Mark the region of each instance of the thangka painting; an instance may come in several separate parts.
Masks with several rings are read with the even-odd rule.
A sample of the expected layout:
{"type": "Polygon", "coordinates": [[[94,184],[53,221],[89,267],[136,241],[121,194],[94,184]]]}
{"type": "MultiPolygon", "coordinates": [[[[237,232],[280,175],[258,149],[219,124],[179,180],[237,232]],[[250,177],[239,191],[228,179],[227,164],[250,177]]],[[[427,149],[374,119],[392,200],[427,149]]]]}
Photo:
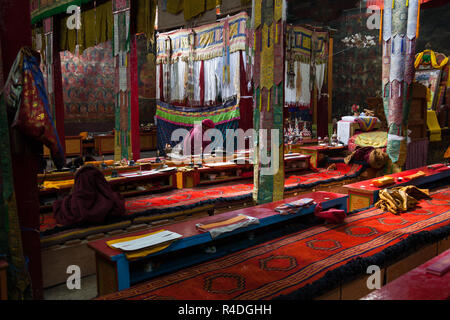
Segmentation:
{"type": "Polygon", "coordinates": [[[115,75],[113,58],[111,54],[112,51],[111,42],[106,42],[90,48],[86,49],[81,56],[75,55],[68,51],[61,52],[61,65],[63,88],[63,92],[65,107],[65,122],[102,122],[114,120],[114,108],[115,104],[114,93],[114,83],[115,75]]]}
{"type": "Polygon", "coordinates": [[[441,70],[434,69],[432,70],[416,70],[415,75],[415,80],[420,83],[424,85],[427,89],[427,110],[434,110],[436,98],[438,93],[441,76],[441,70]]]}
{"type": "Polygon", "coordinates": [[[136,36],[137,52],[138,83],[139,101],[139,109],[140,123],[142,124],[153,123],[156,110],[156,104],[155,100],[156,96],[156,47],[153,43],[149,43],[144,33],[136,36]]]}

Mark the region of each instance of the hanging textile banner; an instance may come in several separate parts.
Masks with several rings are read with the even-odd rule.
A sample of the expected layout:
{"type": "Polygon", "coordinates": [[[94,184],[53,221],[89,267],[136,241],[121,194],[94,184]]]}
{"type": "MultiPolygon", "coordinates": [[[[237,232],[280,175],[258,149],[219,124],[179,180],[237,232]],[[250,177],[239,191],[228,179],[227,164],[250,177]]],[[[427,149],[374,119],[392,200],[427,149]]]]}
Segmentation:
{"type": "Polygon", "coordinates": [[[173,63],[181,59],[187,62],[190,48],[189,41],[189,34],[194,33],[194,60],[196,61],[212,59],[218,57],[222,57],[224,53],[224,46],[225,40],[228,44],[230,54],[241,50],[246,50],[247,32],[247,25],[248,15],[245,11],[223,21],[191,29],[184,29],[171,32],[158,34],[157,39],[157,64],[166,63],[173,63]],[[228,39],[224,39],[224,33],[225,21],[228,21],[228,39]],[[170,39],[171,46],[169,48],[166,43],[167,39],[170,39]]]}
{"type": "Polygon", "coordinates": [[[388,136],[387,153],[393,164],[399,168],[401,167],[406,159],[406,152],[402,152],[406,147],[406,133],[409,115],[409,108],[411,101],[411,85],[414,78],[414,70],[415,44],[417,31],[419,0],[411,0],[407,3],[403,1],[397,1],[385,0],[383,14],[383,51],[382,84],[384,108],[388,124],[388,136]]]}
{"type": "Polygon", "coordinates": [[[226,101],[231,97],[238,96],[240,87],[239,83],[241,75],[240,71],[239,52],[247,49],[248,36],[247,25],[249,18],[245,11],[234,16],[226,18],[216,23],[190,29],[184,29],[157,35],[157,55],[156,62],[159,66],[157,70],[157,75],[158,98],[166,102],[192,106],[215,105],[217,100],[226,101]]]}
{"type": "Polygon", "coordinates": [[[157,38],[156,46],[157,52],[156,60],[156,64],[165,64],[169,63],[169,61],[171,54],[170,50],[171,46],[170,43],[170,39],[168,35],[164,35],[160,34],[157,38]]]}
{"type": "Polygon", "coordinates": [[[263,88],[271,89],[273,85],[274,81],[274,56],[275,34],[275,25],[274,23],[269,26],[264,24],[262,28],[262,40],[261,61],[261,65],[260,69],[261,71],[260,80],[260,87],[263,88]]]}
{"type": "Polygon", "coordinates": [[[319,60],[327,59],[327,42],[328,32],[315,32],[306,28],[299,26],[287,26],[287,32],[290,36],[290,42],[288,48],[291,52],[291,59],[295,61],[301,61],[306,63],[310,62],[312,52],[313,44],[312,40],[314,32],[317,39],[317,41],[315,53],[316,61],[319,60]]]}
{"type": "Polygon", "coordinates": [[[132,159],[131,130],[131,99],[130,66],[130,43],[131,39],[130,28],[130,0],[113,0],[112,7],[114,20],[113,39],[113,56],[115,56],[116,82],[115,124],[115,137],[114,160],[119,161],[123,159],[132,159]]]}

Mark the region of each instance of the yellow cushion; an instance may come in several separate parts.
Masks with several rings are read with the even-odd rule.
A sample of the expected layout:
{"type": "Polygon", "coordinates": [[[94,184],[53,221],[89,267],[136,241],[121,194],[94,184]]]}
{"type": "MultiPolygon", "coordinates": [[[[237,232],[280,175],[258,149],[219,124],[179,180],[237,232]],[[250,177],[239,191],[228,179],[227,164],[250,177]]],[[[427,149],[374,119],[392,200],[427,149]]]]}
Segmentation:
{"type": "Polygon", "coordinates": [[[387,144],[387,132],[377,131],[372,131],[374,132],[369,132],[363,133],[357,136],[355,140],[355,144],[359,146],[364,147],[371,146],[375,148],[382,148],[386,146],[387,144]]]}

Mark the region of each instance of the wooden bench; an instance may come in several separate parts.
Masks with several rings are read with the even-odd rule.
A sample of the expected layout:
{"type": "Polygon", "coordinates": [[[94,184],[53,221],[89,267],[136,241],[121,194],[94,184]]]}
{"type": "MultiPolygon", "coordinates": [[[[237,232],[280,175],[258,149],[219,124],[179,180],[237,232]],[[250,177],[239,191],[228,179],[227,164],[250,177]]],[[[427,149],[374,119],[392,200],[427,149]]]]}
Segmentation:
{"type": "MultiPolygon", "coordinates": [[[[164,250],[144,258],[133,261],[128,261],[124,253],[109,247],[106,243],[111,240],[121,238],[121,236],[90,242],[88,246],[95,251],[97,270],[97,286],[99,296],[125,289],[137,283],[202,262],[217,258],[229,253],[239,251],[255,243],[257,238],[267,242],[270,237],[277,237],[285,233],[284,227],[313,213],[315,205],[301,209],[298,213],[289,215],[280,215],[274,209],[282,204],[291,202],[304,198],[312,198],[317,203],[321,203],[324,210],[334,207],[346,210],[346,196],[342,194],[323,192],[316,192],[276,202],[220,214],[220,220],[228,219],[242,214],[254,217],[259,219],[259,224],[252,225],[223,234],[213,240],[210,233],[202,233],[197,230],[196,224],[201,223],[206,224],[218,221],[217,215],[164,226],[163,229],[182,234],[182,238],[164,250]]],[[[136,236],[161,230],[161,227],[137,232],[126,236],[136,236]]]]}

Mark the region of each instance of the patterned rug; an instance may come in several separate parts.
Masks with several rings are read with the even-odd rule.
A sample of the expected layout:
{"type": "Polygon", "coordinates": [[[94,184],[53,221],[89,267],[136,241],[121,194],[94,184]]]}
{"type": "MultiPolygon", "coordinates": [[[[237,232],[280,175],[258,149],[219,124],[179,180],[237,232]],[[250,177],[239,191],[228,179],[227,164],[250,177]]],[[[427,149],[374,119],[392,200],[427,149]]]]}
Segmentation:
{"type": "Polygon", "coordinates": [[[383,265],[413,248],[442,239],[450,234],[450,187],[433,195],[433,200],[420,201],[420,206],[414,210],[397,216],[374,208],[368,209],[348,216],[342,224],[317,226],[267,242],[227,256],[164,276],[126,290],[98,298],[105,300],[131,299],[136,300],[154,299],[207,300],[227,300],[231,299],[252,300],[282,298],[311,298],[334,288],[341,282],[363,273],[370,264],[383,265]]]}
{"type": "MultiPolygon", "coordinates": [[[[175,212],[189,209],[203,205],[245,200],[246,199],[252,199],[253,185],[251,180],[247,180],[246,183],[237,184],[234,182],[225,183],[217,186],[206,186],[169,191],[164,193],[127,199],[126,204],[127,215],[121,220],[128,220],[139,217],[175,212]]],[[[332,170],[320,169],[319,171],[299,176],[293,175],[287,177],[285,183],[286,190],[311,188],[320,184],[326,184],[335,181],[343,180],[359,173],[362,169],[362,165],[353,165],[349,166],[342,163],[336,163],[336,169],[332,170]]],[[[68,229],[57,225],[52,213],[41,215],[40,231],[42,235],[50,235],[68,229]]]]}

